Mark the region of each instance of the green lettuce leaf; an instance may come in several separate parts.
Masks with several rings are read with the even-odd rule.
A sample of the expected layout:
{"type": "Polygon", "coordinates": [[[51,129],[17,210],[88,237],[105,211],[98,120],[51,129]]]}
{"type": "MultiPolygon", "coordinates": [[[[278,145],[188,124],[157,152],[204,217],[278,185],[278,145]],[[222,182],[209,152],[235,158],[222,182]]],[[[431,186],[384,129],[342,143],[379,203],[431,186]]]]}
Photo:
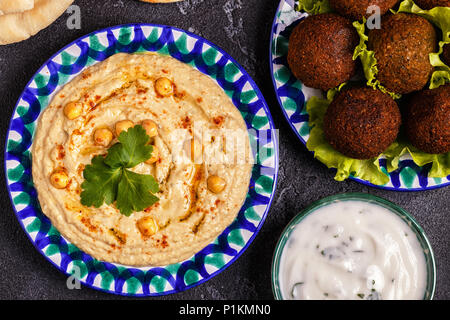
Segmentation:
{"type": "Polygon", "coordinates": [[[444,45],[449,44],[450,46],[450,7],[436,7],[429,10],[422,10],[419,6],[415,5],[413,1],[409,0],[405,0],[400,3],[398,11],[391,11],[396,14],[400,12],[417,14],[425,18],[442,31],[442,39],[439,43],[439,48],[438,52],[430,54],[430,64],[436,68],[431,77],[429,88],[432,89],[436,88],[446,83],[450,83],[450,67],[445,64],[440,58],[441,53],[442,54],[444,45]]]}
{"type": "Polygon", "coordinates": [[[312,15],[324,13],[332,12],[330,5],[328,0],[299,0],[295,9],[297,11],[307,12],[307,13],[312,15]]]}
{"type": "Polygon", "coordinates": [[[353,55],[353,60],[360,59],[368,86],[381,91],[390,95],[394,99],[399,99],[401,95],[390,91],[384,87],[376,77],[378,71],[377,66],[377,61],[374,54],[374,51],[369,50],[366,43],[369,37],[365,33],[365,29],[366,19],[364,18],[362,22],[354,21],[353,24],[360,38],[360,42],[355,48],[353,55]]]}
{"type": "MultiPolygon", "coordinates": [[[[328,167],[337,169],[335,180],[342,181],[351,176],[364,180],[376,185],[383,185],[389,182],[388,173],[398,169],[401,157],[409,155],[419,167],[431,163],[431,168],[428,175],[434,178],[442,178],[450,175],[450,153],[442,154],[429,154],[421,151],[414,147],[405,139],[400,137],[386,150],[376,158],[364,160],[350,158],[337,151],[326,141],[323,130],[323,118],[330,103],[338,92],[344,87],[352,84],[348,82],[329,90],[326,94],[326,100],[315,97],[310,98],[305,106],[309,116],[310,133],[306,147],[314,153],[314,157],[318,159],[328,167]],[[380,168],[379,159],[386,159],[387,169],[380,168]]],[[[450,68],[440,60],[443,45],[449,43],[450,31],[450,8],[436,8],[426,11],[419,8],[410,0],[404,0],[400,5],[397,12],[408,12],[422,15],[443,31],[443,40],[439,42],[439,52],[430,54],[430,62],[435,68],[430,81],[430,90],[450,81],[450,68]]],[[[378,72],[376,59],[373,51],[368,50],[367,45],[368,38],[365,32],[366,18],[361,23],[357,21],[352,22],[361,40],[354,51],[353,60],[360,59],[368,86],[388,94],[395,99],[399,99],[402,95],[389,91],[375,78],[378,72]]],[[[327,0],[298,0],[296,10],[314,14],[333,12],[327,0]]]]}
{"type": "Polygon", "coordinates": [[[376,158],[364,160],[354,159],[343,155],[332,147],[325,138],[323,130],[323,119],[328,107],[336,93],[343,89],[343,84],[337,88],[331,89],[327,92],[328,99],[321,99],[317,97],[311,97],[306,104],[306,110],[309,115],[310,134],[306,145],[308,150],[314,152],[314,157],[318,159],[329,168],[335,168],[337,171],[334,179],[341,182],[351,176],[364,180],[376,185],[383,185],[389,182],[389,178],[388,173],[398,169],[400,158],[405,155],[410,155],[415,164],[419,166],[423,166],[427,164],[431,164],[431,168],[428,174],[429,177],[436,178],[443,178],[450,175],[450,153],[442,154],[429,154],[421,151],[414,147],[401,136],[386,150],[376,158]],[[380,167],[379,162],[380,159],[386,159],[387,167],[386,169],[380,167]]]}
{"type": "Polygon", "coordinates": [[[399,160],[404,155],[410,155],[416,165],[421,166],[431,164],[431,168],[428,174],[429,177],[438,178],[443,178],[450,175],[450,154],[449,152],[442,154],[431,154],[423,152],[410,144],[407,140],[400,136],[388,149],[383,152],[383,156],[387,159],[387,168],[388,172],[398,169],[399,160]]]}
{"type": "MultiPolygon", "coordinates": [[[[446,7],[436,7],[430,10],[422,10],[410,0],[405,0],[400,3],[398,11],[391,10],[394,14],[400,12],[417,14],[427,19],[442,31],[443,37],[442,41],[439,41],[439,48],[438,52],[430,54],[430,62],[435,68],[430,80],[429,88],[433,89],[450,82],[450,68],[439,58],[443,50],[443,46],[450,43],[450,8],[446,7]]],[[[390,95],[395,99],[399,99],[402,95],[391,92],[384,87],[380,83],[376,78],[378,72],[376,59],[373,51],[368,50],[366,42],[369,39],[365,33],[365,20],[361,23],[356,20],[353,24],[360,38],[360,42],[354,51],[353,60],[360,58],[367,81],[367,85],[390,95]]]]}

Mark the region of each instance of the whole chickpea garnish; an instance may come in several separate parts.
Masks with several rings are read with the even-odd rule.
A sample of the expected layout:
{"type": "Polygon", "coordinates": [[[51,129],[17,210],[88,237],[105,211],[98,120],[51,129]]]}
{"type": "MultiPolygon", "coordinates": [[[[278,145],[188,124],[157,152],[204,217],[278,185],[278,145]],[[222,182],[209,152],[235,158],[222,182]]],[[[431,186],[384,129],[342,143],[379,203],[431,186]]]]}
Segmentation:
{"type": "Polygon", "coordinates": [[[115,132],[117,137],[119,136],[122,131],[126,131],[131,128],[135,126],[134,125],[133,121],[129,120],[122,120],[115,123],[115,132]]]}
{"type": "Polygon", "coordinates": [[[148,237],[153,235],[157,233],[159,229],[157,222],[151,217],[147,216],[140,219],[136,222],[136,224],[139,230],[143,236],[148,237]]]}
{"type": "Polygon", "coordinates": [[[153,149],[152,153],[151,158],[150,158],[144,162],[147,164],[152,164],[159,160],[159,149],[154,145],[152,145],[153,149]]]}
{"type": "Polygon", "coordinates": [[[66,188],[69,183],[69,178],[67,174],[64,170],[60,169],[57,169],[51,174],[50,179],[52,186],[58,189],[62,189],[66,188]]]}
{"type": "Polygon", "coordinates": [[[110,144],[113,139],[113,134],[111,130],[107,128],[101,128],[94,131],[94,140],[95,144],[106,147],[110,144]]]}
{"type": "Polygon", "coordinates": [[[170,96],[173,92],[173,86],[172,81],[165,77],[159,77],[155,82],[155,89],[158,94],[162,96],[166,97],[170,96]]]}
{"type": "Polygon", "coordinates": [[[158,135],[158,127],[156,123],[153,121],[148,119],[142,121],[142,126],[146,132],[146,133],[150,138],[154,137],[158,135]]]}
{"type": "Polygon", "coordinates": [[[222,192],[225,189],[226,185],[226,181],[222,178],[216,175],[212,175],[208,177],[207,182],[207,186],[210,191],[217,194],[218,193],[222,192]]]}
{"type": "Polygon", "coordinates": [[[65,105],[63,110],[64,114],[69,120],[73,120],[81,116],[83,109],[83,104],[78,102],[70,102],[65,105]]]}

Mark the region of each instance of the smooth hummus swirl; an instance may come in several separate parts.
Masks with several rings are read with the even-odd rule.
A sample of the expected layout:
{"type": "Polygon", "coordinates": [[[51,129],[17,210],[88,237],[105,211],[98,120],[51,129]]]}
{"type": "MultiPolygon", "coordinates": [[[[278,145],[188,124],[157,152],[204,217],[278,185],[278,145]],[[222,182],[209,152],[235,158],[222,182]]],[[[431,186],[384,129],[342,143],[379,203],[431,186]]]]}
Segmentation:
{"type": "Polygon", "coordinates": [[[170,57],[153,54],[125,54],[119,53],[87,69],[61,89],[40,116],[32,149],[33,160],[32,167],[33,180],[42,210],[64,237],[98,260],[138,266],[164,265],[181,261],[190,257],[216,238],[235,218],[246,197],[253,163],[246,125],[241,115],[225,92],[211,79],[190,66],[170,57]],[[84,180],[83,171],[95,155],[106,154],[109,147],[117,141],[117,123],[131,122],[135,125],[147,122],[155,123],[157,131],[151,141],[158,151],[155,159],[140,164],[131,170],[139,173],[153,175],[160,185],[159,202],[141,212],[135,212],[129,217],[122,215],[114,205],[103,204],[100,208],[82,206],[80,202],[81,185],[84,180]],[[57,188],[52,180],[54,172],[61,172],[68,178],[63,187],[57,188]],[[161,94],[156,85],[160,79],[170,80],[171,86],[168,94],[161,94]],[[95,140],[96,132],[112,132],[113,137],[110,143],[95,140]],[[73,116],[64,111],[69,104],[80,106],[81,114],[73,116]],[[229,148],[229,140],[233,133],[242,144],[235,148],[229,148]],[[150,233],[140,226],[147,221],[152,221],[154,225],[150,233]],[[240,159],[235,155],[243,151],[244,157],[240,159]]]}

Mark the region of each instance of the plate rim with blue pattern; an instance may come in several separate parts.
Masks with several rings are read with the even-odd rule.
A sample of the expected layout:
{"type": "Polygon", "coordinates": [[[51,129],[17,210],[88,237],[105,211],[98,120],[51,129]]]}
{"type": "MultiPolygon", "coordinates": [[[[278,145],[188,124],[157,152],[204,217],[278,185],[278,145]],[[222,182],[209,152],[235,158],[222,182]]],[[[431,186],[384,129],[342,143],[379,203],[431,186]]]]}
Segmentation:
{"type": "MultiPolygon", "coordinates": [[[[283,23],[280,18],[283,13],[283,9],[288,8],[293,11],[295,4],[295,0],[280,0],[272,25],[271,30],[269,53],[269,61],[271,77],[276,97],[283,114],[289,125],[303,145],[306,145],[309,133],[308,125],[308,116],[304,107],[306,103],[304,92],[302,85],[290,71],[287,63],[282,55],[276,55],[276,49],[278,49],[278,42],[285,41],[287,46],[287,40],[281,35],[280,26],[284,27],[288,27],[299,21],[308,15],[307,13],[298,13],[298,17],[294,17],[290,16],[288,23],[283,23]],[[280,97],[286,97],[286,92],[290,95],[297,96],[295,100],[291,99],[295,105],[296,110],[290,115],[285,104],[280,97]],[[280,86],[277,85],[276,72],[282,69],[289,73],[289,81],[284,83],[280,86]],[[303,128],[308,134],[299,132],[303,128]],[[296,125],[302,127],[296,128],[296,125]]],[[[417,166],[411,159],[401,159],[399,165],[400,168],[389,174],[390,181],[385,185],[376,185],[357,177],[351,176],[349,178],[366,186],[373,187],[384,190],[399,191],[419,191],[430,190],[444,187],[450,185],[450,176],[443,178],[430,178],[427,176],[430,166],[428,165],[421,167],[417,166]],[[403,169],[404,176],[414,176],[411,185],[405,182],[400,173],[403,169]]],[[[380,158],[380,167],[386,167],[386,161],[380,158]]],[[[308,88],[310,90],[316,89],[308,88]]]]}
{"type": "MultiPolygon", "coordinates": [[[[191,32],[171,26],[147,23],[134,23],[113,26],[94,31],[73,41],[52,55],[38,70],[24,88],[14,108],[6,135],[4,157],[4,170],[8,193],[15,214],[22,228],[36,249],[54,266],[69,277],[74,275],[74,265],[78,266],[84,274],[79,280],[83,285],[101,291],[124,296],[159,296],[183,291],[206,282],[230,266],[250,245],[260,230],[266,218],[274,197],[277,183],[279,162],[278,143],[275,133],[275,126],[267,104],[257,85],[241,65],[217,45],[191,32]],[[267,157],[261,160],[260,152],[252,172],[252,177],[246,199],[235,220],[211,243],[190,258],[175,264],[159,267],[137,267],[99,261],[80,250],[60,235],[40,209],[36,191],[33,186],[31,172],[31,147],[33,136],[26,126],[31,125],[33,131],[39,115],[51,100],[52,96],[63,86],[86,68],[107,58],[113,54],[121,52],[157,52],[169,55],[179,60],[186,55],[193,54],[196,59],[202,59],[201,55],[206,47],[221,58],[213,64],[215,69],[222,71],[228,66],[240,76],[238,80],[243,80],[242,86],[238,88],[237,81],[227,82],[224,75],[220,82],[209,73],[206,63],[202,72],[195,64],[187,63],[202,73],[208,75],[230,96],[221,83],[234,84],[227,89],[233,92],[231,99],[236,107],[243,113],[240,108],[248,107],[247,112],[256,117],[257,110],[266,120],[266,139],[263,146],[267,157]],[[109,50],[96,61],[85,65],[73,73],[60,83],[51,92],[43,94],[47,99],[36,100],[39,105],[20,106],[25,94],[29,94],[35,79],[64,53],[68,53],[72,46],[79,46],[80,52],[76,61],[85,53],[88,60],[93,58],[82,51],[80,45],[87,46],[90,51],[90,37],[98,37],[109,44],[104,48],[109,50]],[[145,36],[124,45],[120,41],[120,35],[122,31],[145,36]],[[182,38],[191,43],[194,49],[185,54],[176,47],[176,41],[182,38]],[[233,94],[251,92],[254,96],[251,100],[244,103],[241,96],[237,97],[233,94]],[[157,39],[154,47],[143,48],[143,44],[149,45],[149,39],[156,31],[157,39]],[[208,265],[204,262],[210,256],[217,265],[208,265]],[[229,241],[228,236],[233,232],[238,244],[229,241]],[[198,276],[190,275],[190,281],[186,281],[186,274],[193,270],[198,276]],[[12,147],[21,147],[21,143],[28,144],[16,151],[12,147]],[[25,111],[25,115],[18,115],[19,108],[25,111]],[[251,88],[247,91],[242,91],[247,83],[251,88]],[[264,180],[260,183],[254,181],[255,177],[264,180]],[[26,205],[19,200],[31,202],[26,205]],[[207,271],[206,267],[212,268],[212,272],[207,271]],[[154,278],[157,285],[151,285],[154,278]],[[169,38],[161,40],[163,36],[169,38]],[[159,47],[159,50],[150,50],[159,47]]],[[[253,125],[244,117],[249,130],[253,125]]],[[[259,140],[259,128],[253,138],[259,140]]]]}

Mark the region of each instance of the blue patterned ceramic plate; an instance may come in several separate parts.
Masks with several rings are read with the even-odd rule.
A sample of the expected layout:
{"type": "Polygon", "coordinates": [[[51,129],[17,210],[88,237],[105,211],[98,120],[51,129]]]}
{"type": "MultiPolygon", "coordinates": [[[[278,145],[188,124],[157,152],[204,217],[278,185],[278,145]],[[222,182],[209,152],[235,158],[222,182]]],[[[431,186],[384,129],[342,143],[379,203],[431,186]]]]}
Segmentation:
{"type": "Polygon", "coordinates": [[[278,157],[277,142],[273,133],[274,127],[267,105],[257,86],[243,69],[224,51],[198,36],[172,27],[142,24],[113,27],[92,33],[75,41],[61,50],[43,65],[27,85],[15,107],[6,141],[5,158],[5,168],[8,190],[18,219],[33,244],[50,262],[67,275],[73,274],[75,269],[80,270],[80,281],[90,287],[115,294],[139,296],[153,296],[179,292],[208,280],[233,263],[250,244],[263,224],[274,194],[278,170],[278,157]],[[137,268],[99,261],[81,251],[62,236],[41,212],[31,174],[31,147],[33,135],[40,112],[46,107],[56,92],[84,69],[119,52],[133,53],[149,51],[171,56],[190,65],[215,80],[225,91],[240,111],[247,124],[250,139],[259,150],[253,150],[256,159],[246,200],[233,223],[213,242],[186,261],[162,267],[137,268]]]}
{"type": "MultiPolygon", "coordinates": [[[[322,91],[306,87],[299,81],[295,77],[290,71],[287,60],[288,39],[291,31],[298,23],[301,19],[305,18],[308,14],[298,12],[294,10],[294,0],[281,0],[272,27],[270,49],[270,61],[271,73],[276,95],[282,110],[289,124],[300,140],[305,146],[309,136],[310,129],[308,122],[309,117],[305,109],[305,105],[309,98],[313,96],[323,97],[322,91]]],[[[389,182],[384,185],[376,185],[356,177],[350,177],[354,180],[369,186],[398,191],[417,191],[437,188],[450,185],[450,176],[443,178],[431,178],[427,176],[432,165],[426,165],[422,167],[416,165],[412,160],[410,156],[403,156],[400,161],[399,168],[395,171],[389,173],[389,182]]],[[[386,163],[385,159],[380,159],[380,166],[385,169],[386,163]]]]}

